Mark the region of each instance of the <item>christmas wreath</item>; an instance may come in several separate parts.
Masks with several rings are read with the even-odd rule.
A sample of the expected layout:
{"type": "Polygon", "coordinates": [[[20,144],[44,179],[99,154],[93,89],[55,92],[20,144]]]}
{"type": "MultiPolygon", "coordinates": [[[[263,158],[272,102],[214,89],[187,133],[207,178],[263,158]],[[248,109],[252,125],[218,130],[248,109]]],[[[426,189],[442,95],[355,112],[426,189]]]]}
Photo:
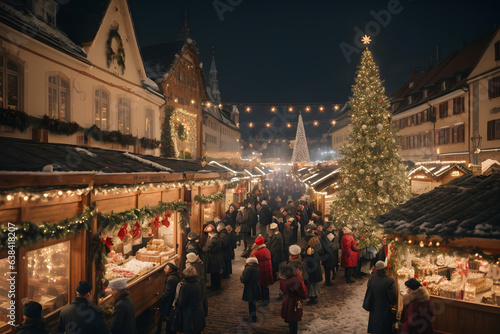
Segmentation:
{"type": "Polygon", "coordinates": [[[118,33],[119,25],[111,27],[106,44],[106,53],[107,67],[109,68],[115,58],[119,67],[120,65],[122,74],[123,74],[125,69],[125,55],[123,43],[120,34],[118,33]],[[111,48],[112,41],[116,38],[118,42],[118,48],[116,52],[111,48]]]}

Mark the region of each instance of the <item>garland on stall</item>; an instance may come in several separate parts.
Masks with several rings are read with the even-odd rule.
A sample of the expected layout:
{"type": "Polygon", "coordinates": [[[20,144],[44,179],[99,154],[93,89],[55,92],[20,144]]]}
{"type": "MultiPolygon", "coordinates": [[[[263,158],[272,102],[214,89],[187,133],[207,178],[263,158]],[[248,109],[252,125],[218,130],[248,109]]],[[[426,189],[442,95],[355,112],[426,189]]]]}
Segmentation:
{"type": "Polygon", "coordinates": [[[142,148],[147,149],[155,149],[159,147],[161,142],[155,139],[151,139],[146,137],[143,137],[139,139],[142,148]]]}
{"type": "Polygon", "coordinates": [[[106,42],[106,53],[107,67],[109,68],[115,58],[119,67],[120,65],[122,74],[123,74],[125,69],[125,54],[124,49],[123,42],[120,35],[118,31],[119,27],[118,25],[111,28],[109,32],[108,39],[106,42]],[[116,38],[118,42],[118,48],[116,54],[111,46],[113,38],[116,38]]]}
{"type": "Polygon", "coordinates": [[[120,131],[115,130],[111,131],[102,130],[94,124],[93,126],[88,129],[86,133],[87,137],[89,134],[94,140],[99,141],[110,143],[115,143],[119,144],[123,146],[132,145],[136,145],[137,137],[130,134],[125,134],[120,131]]]}
{"type": "Polygon", "coordinates": [[[106,268],[107,260],[107,256],[110,251],[110,248],[112,245],[111,239],[109,237],[105,239],[101,238],[99,234],[95,234],[93,240],[93,246],[94,260],[96,272],[96,289],[98,298],[104,296],[104,291],[107,287],[109,285],[109,281],[105,277],[106,268]]]}
{"type": "Polygon", "coordinates": [[[212,194],[208,195],[209,196],[203,195],[196,195],[194,198],[195,201],[201,204],[206,204],[204,205],[210,204],[216,201],[219,201],[223,199],[224,193],[223,191],[212,194]]]}
{"type": "Polygon", "coordinates": [[[15,233],[15,242],[17,247],[21,246],[25,247],[40,241],[64,238],[70,234],[74,234],[82,230],[90,230],[92,222],[96,213],[95,207],[87,208],[82,212],[71,219],[66,219],[57,223],[50,223],[44,222],[40,223],[24,222],[20,224],[16,224],[14,230],[9,229],[4,225],[1,226],[2,233],[0,235],[0,250],[4,250],[7,249],[7,241],[10,233],[15,233]]]}
{"type": "Polygon", "coordinates": [[[26,131],[30,124],[30,119],[29,115],[24,112],[16,110],[0,108],[0,124],[12,127],[22,132],[26,131]]]}
{"type": "Polygon", "coordinates": [[[47,130],[52,133],[60,135],[65,135],[69,136],[77,132],[82,130],[81,126],[75,122],[66,122],[51,118],[46,115],[44,115],[42,119],[41,126],[42,128],[47,130]]]}

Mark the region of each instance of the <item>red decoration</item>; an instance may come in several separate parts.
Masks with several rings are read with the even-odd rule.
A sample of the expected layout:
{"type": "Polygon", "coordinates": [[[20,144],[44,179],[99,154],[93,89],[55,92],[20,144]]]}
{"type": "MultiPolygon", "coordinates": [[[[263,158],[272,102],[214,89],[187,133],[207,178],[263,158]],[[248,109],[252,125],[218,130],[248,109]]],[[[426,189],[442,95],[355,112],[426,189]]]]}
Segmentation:
{"type": "Polygon", "coordinates": [[[134,228],[136,230],[141,228],[141,226],[139,222],[140,221],[136,221],[134,228]]]}
{"type": "Polygon", "coordinates": [[[235,193],[237,193],[238,195],[239,191],[238,189],[237,189],[235,189],[235,193]]]}
{"type": "Polygon", "coordinates": [[[364,237],[360,237],[360,240],[364,240],[364,237]]]}
{"type": "Polygon", "coordinates": [[[395,263],[397,263],[397,259],[395,259],[395,263]]]}
{"type": "Polygon", "coordinates": [[[186,213],[187,216],[191,216],[191,213],[186,213]]]}
{"type": "Polygon", "coordinates": [[[414,274],[414,278],[418,278],[418,274],[416,271],[414,274]]]}
{"type": "Polygon", "coordinates": [[[152,232],[149,232],[148,235],[149,236],[151,237],[152,236],[152,232]]]}
{"type": "Polygon", "coordinates": [[[109,237],[107,237],[105,241],[105,244],[109,247],[113,246],[113,243],[111,238],[109,237]]]}
{"type": "Polygon", "coordinates": [[[165,212],[165,216],[168,218],[170,218],[172,215],[172,211],[170,210],[166,210],[165,212]]]}
{"type": "Polygon", "coordinates": [[[168,228],[170,225],[170,223],[168,219],[163,219],[162,222],[163,225],[168,228]]]}
{"type": "Polygon", "coordinates": [[[138,238],[141,234],[141,230],[139,229],[140,230],[135,230],[133,234],[133,238],[138,238]]]}
{"type": "Polygon", "coordinates": [[[423,281],[422,284],[425,288],[427,286],[427,282],[425,281],[423,281]]]}
{"type": "Polygon", "coordinates": [[[122,226],[122,229],[121,227],[118,233],[118,236],[122,242],[127,233],[125,226],[126,225],[122,226]]]}
{"type": "Polygon", "coordinates": [[[389,263],[387,267],[390,268],[393,266],[389,263]]]}
{"type": "Polygon", "coordinates": [[[394,197],[394,200],[397,201],[399,199],[396,197],[394,197]]]}
{"type": "Polygon", "coordinates": [[[351,204],[353,205],[354,208],[356,205],[356,203],[351,204]]]}
{"type": "Polygon", "coordinates": [[[391,188],[388,188],[389,193],[391,190],[391,188]]]}
{"type": "Polygon", "coordinates": [[[158,215],[156,215],[154,222],[154,226],[155,228],[159,228],[160,221],[158,220],[160,219],[158,215]]]}

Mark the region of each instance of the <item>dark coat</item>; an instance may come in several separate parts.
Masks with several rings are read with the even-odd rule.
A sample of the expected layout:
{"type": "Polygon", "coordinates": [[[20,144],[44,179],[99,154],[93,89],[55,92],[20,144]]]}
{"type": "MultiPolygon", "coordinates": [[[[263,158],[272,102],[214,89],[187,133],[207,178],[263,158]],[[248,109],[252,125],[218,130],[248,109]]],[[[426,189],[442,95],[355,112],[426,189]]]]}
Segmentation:
{"type": "Polygon", "coordinates": [[[333,268],[338,266],[338,255],[339,243],[338,238],[333,232],[327,231],[320,237],[321,244],[324,250],[324,255],[322,263],[325,268],[333,268]],[[331,242],[328,238],[329,233],[334,235],[334,238],[331,242]]]}
{"type": "Polygon", "coordinates": [[[284,232],[284,243],[287,250],[288,252],[288,247],[296,243],[296,239],[298,224],[295,216],[287,215],[284,219],[284,225],[285,223],[284,232]],[[292,217],[295,219],[291,222],[290,222],[289,226],[285,226],[288,222],[288,218],[289,218],[292,217]]]}
{"type": "Polygon", "coordinates": [[[254,263],[246,264],[242,274],[240,277],[240,280],[244,285],[242,300],[250,302],[254,302],[261,299],[261,289],[259,283],[259,268],[258,264],[254,263]]]}
{"type": "Polygon", "coordinates": [[[320,259],[323,255],[323,250],[320,244],[313,248],[315,252],[311,255],[305,255],[303,260],[303,264],[304,268],[308,275],[308,282],[322,282],[323,278],[320,259]]]}
{"type": "Polygon", "coordinates": [[[219,235],[215,235],[215,236],[208,239],[203,250],[206,254],[206,259],[205,268],[207,273],[213,273],[217,274],[222,269],[224,264],[222,256],[222,251],[221,249],[222,243],[221,239],[219,235]]]}
{"type": "Polygon", "coordinates": [[[271,258],[273,265],[276,264],[286,261],[286,258],[284,252],[283,239],[281,234],[282,233],[276,232],[267,240],[266,244],[269,249],[271,253],[271,258]]]}
{"type": "Polygon", "coordinates": [[[240,224],[240,232],[243,233],[250,233],[252,225],[250,219],[250,209],[246,208],[242,209],[244,210],[238,212],[237,217],[237,223],[240,224]]]}
{"type": "Polygon", "coordinates": [[[101,309],[91,304],[86,298],[80,297],[76,297],[71,304],[63,308],[60,313],[57,333],[71,332],[80,329],[82,334],[87,333],[95,334],[102,333],[102,334],[109,333],[109,331],[103,317],[101,309]]]}
{"type": "Polygon", "coordinates": [[[182,317],[183,328],[182,333],[188,334],[199,333],[205,328],[205,318],[202,303],[202,293],[199,281],[198,281],[197,277],[187,277],[182,281],[179,294],[179,306],[182,317]]]}
{"type": "Polygon", "coordinates": [[[419,333],[426,334],[434,334],[431,321],[434,315],[434,307],[427,289],[421,286],[416,290],[411,291],[403,297],[404,304],[407,308],[405,313],[404,320],[401,327],[401,334],[415,334],[419,333]]]}
{"type": "Polygon", "coordinates": [[[270,285],[274,283],[273,271],[271,259],[271,254],[264,244],[259,246],[251,252],[250,257],[257,257],[259,264],[259,268],[260,286],[262,287],[270,285]]]}
{"type": "Polygon", "coordinates": [[[232,258],[231,253],[232,247],[230,243],[229,235],[226,229],[223,229],[219,234],[221,242],[221,251],[222,257],[224,261],[230,261],[232,258]]]}
{"type": "Polygon", "coordinates": [[[197,261],[193,263],[189,263],[185,264],[187,269],[190,265],[196,269],[197,274],[197,278],[199,282],[201,287],[202,297],[202,303],[204,308],[205,318],[208,314],[208,303],[207,286],[206,288],[207,283],[207,279],[205,271],[205,267],[202,261],[200,260],[197,261]]]}
{"type": "Polygon", "coordinates": [[[168,317],[172,308],[172,304],[175,298],[176,289],[177,285],[180,281],[180,275],[176,270],[175,272],[171,272],[167,274],[165,278],[163,294],[160,298],[159,303],[159,309],[161,314],[168,317]]]}
{"type": "Polygon", "coordinates": [[[236,219],[238,211],[234,210],[231,214],[230,210],[227,210],[225,215],[227,224],[225,225],[232,225],[230,226],[234,229],[236,225],[236,219]]]}
{"type": "Polygon", "coordinates": [[[200,256],[201,257],[203,252],[202,251],[202,247],[200,243],[195,241],[196,240],[187,240],[185,248],[186,252],[185,252],[186,254],[192,252],[193,252],[200,256]]]}
{"type": "Polygon", "coordinates": [[[354,237],[351,232],[343,235],[341,242],[342,252],[342,266],[346,268],[349,267],[356,267],[358,263],[358,249],[354,237]]]}
{"type": "Polygon", "coordinates": [[[259,213],[260,217],[260,224],[266,226],[272,223],[272,214],[268,206],[263,204],[259,213]]]}
{"type": "Polygon", "coordinates": [[[111,322],[111,334],[133,334],[137,333],[136,327],[135,316],[135,309],[134,304],[132,300],[129,295],[129,291],[124,291],[116,297],[114,304],[114,308],[113,315],[111,322]]]}
{"type": "Polygon", "coordinates": [[[302,320],[302,304],[301,299],[307,299],[307,290],[303,281],[293,273],[284,279],[280,280],[280,288],[283,293],[283,299],[282,304],[281,317],[287,322],[296,322],[302,320]]]}
{"type": "Polygon", "coordinates": [[[38,317],[40,318],[31,319],[24,322],[20,324],[16,331],[17,334],[47,334],[49,333],[46,328],[46,324],[44,319],[42,317],[38,317]]]}
{"type": "Polygon", "coordinates": [[[369,289],[370,287],[373,295],[373,308],[369,315],[368,332],[375,334],[381,334],[392,333],[391,305],[396,303],[398,298],[396,286],[394,279],[386,275],[384,271],[378,271],[372,274],[367,284],[369,289]]]}

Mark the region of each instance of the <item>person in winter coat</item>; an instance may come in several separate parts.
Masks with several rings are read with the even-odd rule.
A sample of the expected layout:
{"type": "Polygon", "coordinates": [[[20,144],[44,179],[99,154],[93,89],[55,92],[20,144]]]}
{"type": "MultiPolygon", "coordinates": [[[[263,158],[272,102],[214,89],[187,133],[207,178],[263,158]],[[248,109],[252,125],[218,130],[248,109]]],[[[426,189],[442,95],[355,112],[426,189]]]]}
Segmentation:
{"type": "Polygon", "coordinates": [[[206,272],[211,274],[211,285],[209,289],[216,291],[221,289],[221,275],[220,273],[223,268],[224,262],[222,256],[222,242],[220,237],[215,229],[214,224],[207,224],[204,231],[208,233],[208,239],[202,251],[206,254],[206,260],[205,264],[206,272]]]}
{"type": "Polygon", "coordinates": [[[190,232],[187,237],[187,240],[185,248],[185,252],[186,254],[192,252],[193,252],[197,254],[201,257],[202,257],[202,247],[200,243],[199,242],[199,236],[195,233],[197,232],[190,232]]]}
{"type": "Polygon", "coordinates": [[[22,310],[23,318],[23,322],[17,327],[16,333],[27,334],[48,334],[46,323],[44,319],[41,315],[42,309],[42,305],[34,301],[30,301],[24,305],[22,310]]]}
{"type": "Polygon", "coordinates": [[[261,289],[259,283],[259,267],[257,258],[253,257],[247,257],[246,264],[242,274],[240,277],[240,280],[244,285],[242,300],[248,302],[249,308],[249,313],[248,322],[252,323],[256,323],[256,302],[261,299],[261,289]]]}
{"type": "Polygon", "coordinates": [[[427,289],[415,278],[412,278],[405,282],[407,289],[407,294],[403,296],[403,302],[406,308],[407,307],[403,323],[402,324],[400,334],[430,334],[434,333],[431,322],[434,315],[434,307],[427,289]]]}
{"type": "Polygon", "coordinates": [[[271,223],[270,228],[270,235],[268,240],[266,243],[267,248],[270,250],[273,270],[274,280],[278,280],[278,273],[281,268],[285,263],[286,259],[284,252],[283,239],[281,234],[278,230],[278,225],[275,223],[271,223]]]}
{"type": "Polygon", "coordinates": [[[230,204],[229,208],[226,212],[226,217],[227,223],[225,223],[226,226],[229,225],[234,229],[236,226],[236,220],[237,212],[238,212],[235,204],[233,203],[231,204],[230,204]]]}
{"type": "Polygon", "coordinates": [[[181,313],[182,325],[182,333],[187,334],[194,334],[201,333],[205,327],[205,318],[202,303],[202,293],[196,270],[194,267],[184,269],[183,274],[183,279],[180,284],[178,304],[181,313]]]}
{"type": "Polygon", "coordinates": [[[304,207],[305,206],[301,204],[297,206],[297,212],[299,216],[299,220],[301,236],[303,239],[305,236],[305,228],[306,226],[309,222],[309,217],[307,213],[307,209],[304,207]]]}
{"type": "Polygon", "coordinates": [[[185,268],[194,267],[197,273],[197,277],[200,283],[202,295],[202,302],[205,318],[208,314],[208,301],[207,290],[206,286],[207,280],[204,265],[201,259],[194,253],[190,253],[186,255],[186,261],[185,268]]]}
{"type": "Polygon", "coordinates": [[[338,265],[338,256],[339,242],[333,231],[333,224],[326,222],[324,226],[326,229],[320,239],[322,246],[324,250],[324,256],[322,262],[324,268],[325,276],[325,286],[333,286],[331,279],[335,280],[336,272],[336,268],[338,265]]]}
{"type": "Polygon", "coordinates": [[[164,289],[159,301],[160,318],[157,325],[157,329],[156,333],[161,334],[162,330],[163,318],[166,318],[166,333],[170,334],[172,333],[170,324],[171,322],[169,318],[172,307],[172,304],[175,298],[176,289],[177,285],[180,281],[179,269],[175,264],[171,263],[167,263],[164,269],[165,275],[164,289]]]}
{"type": "Polygon", "coordinates": [[[343,230],[344,236],[343,234],[341,242],[342,254],[342,265],[345,269],[345,278],[347,283],[355,283],[351,278],[354,268],[357,267],[358,259],[358,250],[352,231],[348,227],[344,227],[343,230]]]}
{"type": "Polygon", "coordinates": [[[289,325],[290,334],[296,334],[298,331],[298,321],[301,321],[302,317],[302,300],[306,299],[307,291],[301,276],[297,273],[296,268],[290,265],[285,265],[280,271],[280,289],[283,294],[283,299],[282,303],[281,316],[289,325]]]}
{"type": "Polygon", "coordinates": [[[370,289],[373,297],[373,304],[369,316],[368,333],[381,334],[392,333],[391,305],[395,304],[398,298],[395,281],[391,277],[387,276],[387,268],[384,262],[378,261],[375,267],[377,271],[372,274],[367,284],[367,290],[370,289]]]}
{"type": "Polygon", "coordinates": [[[259,215],[260,229],[260,233],[263,237],[267,236],[267,230],[268,226],[272,223],[272,213],[265,200],[262,200],[262,202],[257,204],[258,211],[259,215]]]}
{"type": "Polygon", "coordinates": [[[264,243],[265,241],[264,237],[260,235],[255,239],[255,243],[252,247],[253,250],[249,257],[255,257],[258,259],[259,267],[259,283],[261,288],[261,292],[263,303],[260,305],[265,306],[270,303],[269,298],[269,290],[268,286],[274,283],[271,257],[271,253],[264,243]]]}
{"type": "Polygon", "coordinates": [[[109,286],[111,289],[111,294],[114,299],[114,305],[113,316],[111,320],[111,333],[114,334],[137,334],[135,318],[135,307],[133,301],[130,297],[127,288],[127,278],[118,278],[109,282],[109,286]]]}
{"type": "Polygon", "coordinates": [[[230,248],[229,246],[231,257],[231,259],[234,260],[235,258],[235,252],[234,250],[237,246],[237,236],[234,229],[230,226],[232,225],[226,225],[226,229],[229,237],[229,242],[230,248]]]}
{"type": "Polygon", "coordinates": [[[238,212],[237,217],[237,223],[240,227],[240,233],[242,240],[243,238],[244,246],[243,255],[250,250],[251,246],[250,238],[252,226],[250,216],[251,214],[249,206],[251,204],[246,204],[242,203],[238,212]]]}
{"type": "Polygon", "coordinates": [[[317,304],[317,298],[319,294],[319,282],[323,281],[320,261],[324,254],[319,237],[315,234],[316,228],[315,224],[311,223],[306,226],[306,235],[305,239],[307,243],[305,250],[306,250],[303,260],[303,266],[308,275],[307,285],[307,294],[309,298],[308,305],[312,305],[317,304]]]}
{"type": "Polygon", "coordinates": [[[95,306],[90,303],[90,294],[92,287],[87,281],[80,281],[77,286],[76,291],[77,292],[76,296],[71,304],[64,307],[59,314],[57,333],[60,334],[67,332],[81,331],[81,333],[104,334],[108,334],[109,332],[103,316],[101,308],[95,306]]]}
{"type": "Polygon", "coordinates": [[[221,240],[221,252],[223,261],[223,265],[222,270],[223,268],[222,279],[229,279],[229,275],[232,274],[232,266],[231,262],[232,258],[232,251],[234,251],[230,243],[229,234],[223,222],[219,222],[217,226],[217,231],[221,240]]]}

